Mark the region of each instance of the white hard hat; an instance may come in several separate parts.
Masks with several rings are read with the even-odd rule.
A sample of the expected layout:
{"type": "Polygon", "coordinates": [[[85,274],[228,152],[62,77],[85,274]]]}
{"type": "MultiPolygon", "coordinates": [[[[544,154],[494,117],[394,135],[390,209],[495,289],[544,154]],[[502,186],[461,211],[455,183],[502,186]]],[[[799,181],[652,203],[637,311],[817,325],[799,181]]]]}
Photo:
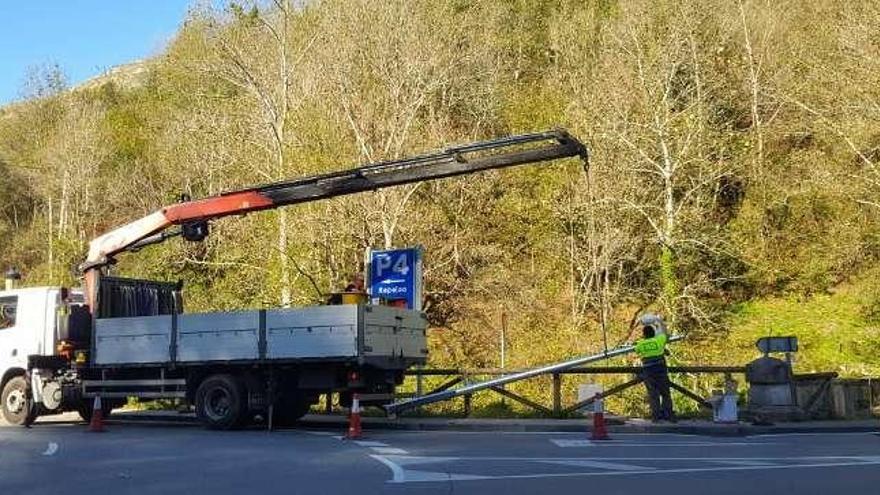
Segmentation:
{"type": "Polygon", "coordinates": [[[646,313],[639,317],[639,323],[643,326],[649,326],[655,329],[659,333],[666,333],[666,326],[664,321],[662,317],[656,314],[652,313],[646,313]]]}

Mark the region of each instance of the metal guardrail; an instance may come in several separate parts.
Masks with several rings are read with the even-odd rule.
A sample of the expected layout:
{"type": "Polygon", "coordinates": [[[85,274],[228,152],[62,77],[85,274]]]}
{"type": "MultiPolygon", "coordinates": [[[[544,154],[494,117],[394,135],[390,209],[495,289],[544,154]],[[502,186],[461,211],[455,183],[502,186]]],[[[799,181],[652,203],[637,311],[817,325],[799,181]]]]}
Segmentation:
{"type": "MultiPolygon", "coordinates": [[[[462,386],[452,389],[440,391],[414,397],[384,406],[388,413],[395,414],[401,411],[428,404],[447,400],[460,396],[470,397],[474,392],[491,389],[498,393],[543,411],[545,408],[525,398],[512,393],[503,388],[503,385],[553,373],[557,373],[583,365],[635,352],[636,346],[632,344],[627,344],[616,348],[585,356],[578,357],[532,369],[503,374],[499,377],[476,383],[466,383],[462,386]]],[[[682,339],[683,335],[672,335],[668,337],[668,342],[675,342],[682,339]]]]}
{"type": "MultiPolygon", "coordinates": [[[[552,377],[552,405],[548,407],[504,388],[500,385],[487,386],[484,390],[490,390],[502,396],[515,401],[547,416],[562,417],[589,406],[596,400],[618,394],[642,382],[641,372],[644,368],[640,366],[589,366],[547,371],[533,374],[529,378],[548,375],[552,377]],[[628,374],[636,376],[623,383],[614,386],[591,398],[568,405],[564,405],[562,399],[562,381],[564,375],[610,375],[612,374],[628,374]]],[[[416,394],[400,395],[409,399],[438,394],[462,383],[467,383],[475,377],[516,375],[531,370],[517,370],[492,368],[474,369],[411,369],[406,371],[404,375],[416,377],[416,394]],[[434,389],[424,393],[423,377],[445,376],[450,378],[434,389]]],[[[667,369],[671,375],[680,374],[721,374],[728,375],[745,373],[745,366],[671,366],[667,369]]],[[[701,407],[711,409],[709,403],[698,394],[673,381],[671,387],[686,397],[698,403],[701,407]]],[[[463,410],[464,416],[470,416],[472,397],[479,390],[456,394],[464,398],[463,410]]]]}

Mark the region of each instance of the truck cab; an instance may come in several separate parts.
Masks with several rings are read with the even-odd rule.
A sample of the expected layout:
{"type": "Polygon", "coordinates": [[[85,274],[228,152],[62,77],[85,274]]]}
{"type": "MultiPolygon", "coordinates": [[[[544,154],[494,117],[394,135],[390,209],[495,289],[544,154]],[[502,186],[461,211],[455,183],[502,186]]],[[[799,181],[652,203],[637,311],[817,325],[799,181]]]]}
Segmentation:
{"type": "Polygon", "coordinates": [[[18,423],[27,412],[24,408],[27,391],[26,379],[29,355],[55,355],[60,330],[66,325],[65,317],[69,292],[59,287],[36,287],[0,291],[0,377],[0,394],[2,394],[2,410],[5,420],[11,423],[18,423]]]}

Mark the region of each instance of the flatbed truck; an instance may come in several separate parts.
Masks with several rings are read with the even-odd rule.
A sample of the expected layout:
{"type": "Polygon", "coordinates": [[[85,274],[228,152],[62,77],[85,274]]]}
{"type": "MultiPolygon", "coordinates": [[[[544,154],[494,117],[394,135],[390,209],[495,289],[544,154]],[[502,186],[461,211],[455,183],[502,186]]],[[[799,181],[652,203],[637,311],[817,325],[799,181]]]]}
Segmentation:
{"type": "Polygon", "coordinates": [[[261,418],[270,425],[290,424],[304,415],[322,394],[338,393],[344,406],[356,392],[364,404],[383,405],[392,401],[395,387],[401,384],[407,367],[427,363],[427,315],[417,310],[367,303],[289,308],[271,308],[221,312],[184,313],[182,284],[114,277],[107,272],[119,253],[132,252],[177,236],[196,243],[209,235],[209,222],[225,217],[393,186],[566,157],[579,157],[587,164],[587,151],[583,144],[562,129],[473,143],[411,158],[376,163],[349,170],[269,184],[168,206],[92,240],[87,258],[82,265],[83,289],[55,287],[15,288],[0,291],[0,407],[7,423],[29,425],[39,416],[76,410],[86,421],[92,416],[93,398],[101,397],[102,413],[107,414],[131,397],[150,399],[175,398],[193,405],[198,418],[210,429],[235,429],[261,418]]]}

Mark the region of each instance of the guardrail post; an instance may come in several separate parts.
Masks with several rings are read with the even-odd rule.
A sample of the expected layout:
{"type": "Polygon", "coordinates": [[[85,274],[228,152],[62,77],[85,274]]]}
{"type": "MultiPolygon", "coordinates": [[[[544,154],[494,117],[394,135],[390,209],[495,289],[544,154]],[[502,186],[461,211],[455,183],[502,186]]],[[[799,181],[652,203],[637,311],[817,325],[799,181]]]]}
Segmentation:
{"type": "Polygon", "coordinates": [[[333,392],[329,390],[325,397],[325,413],[329,415],[330,414],[332,413],[332,396],[333,392]]]}
{"type": "MultiPolygon", "coordinates": [[[[420,398],[423,394],[423,374],[420,372],[416,375],[416,389],[415,396],[420,398]]],[[[422,415],[422,407],[418,406],[415,410],[417,415],[422,415]]],[[[420,371],[423,369],[423,366],[419,366],[418,369],[420,371]]]]}
{"type": "Polygon", "coordinates": [[[559,373],[555,373],[552,375],[553,383],[552,387],[553,399],[553,415],[557,418],[561,416],[561,376],[559,373]]]}
{"type": "MultiPolygon", "coordinates": [[[[467,394],[462,398],[464,399],[463,406],[463,411],[464,417],[469,417],[471,414],[471,401],[472,397],[471,394],[467,394]]],[[[462,375],[464,385],[466,386],[470,384],[470,374],[465,370],[462,375]]]]}

